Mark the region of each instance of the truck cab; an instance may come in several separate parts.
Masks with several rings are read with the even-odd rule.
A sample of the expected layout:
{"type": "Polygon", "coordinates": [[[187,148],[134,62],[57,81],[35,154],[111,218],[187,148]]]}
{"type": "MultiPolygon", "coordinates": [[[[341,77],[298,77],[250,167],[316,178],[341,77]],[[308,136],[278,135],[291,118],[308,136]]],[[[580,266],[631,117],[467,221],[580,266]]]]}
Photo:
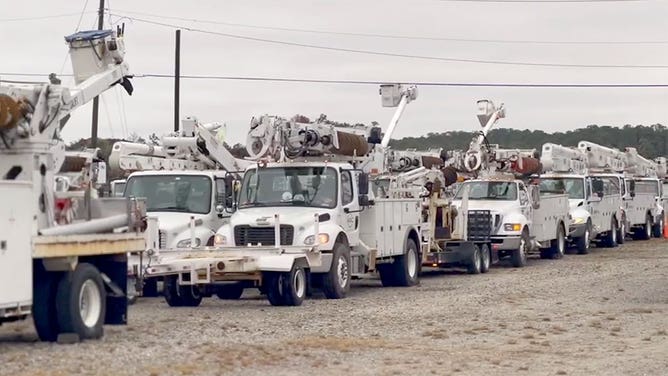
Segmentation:
{"type": "Polygon", "coordinates": [[[661,237],[663,232],[664,223],[663,192],[663,187],[661,179],[653,177],[647,177],[645,178],[639,178],[627,179],[627,186],[633,186],[632,197],[636,207],[635,208],[639,218],[636,236],[647,240],[650,236],[661,237]],[[640,216],[644,213],[644,217],[640,216]]]}
{"type": "Polygon", "coordinates": [[[264,167],[253,167],[246,170],[238,197],[237,209],[228,223],[222,225],[217,232],[215,239],[215,246],[228,247],[275,245],[274,230],[275,221],[280,221],[280,245],[300,245],[313,246],[316,242],[319,248],[325,255],[321,268],[323,272],[330,269],[332,252],[338,244],[344,243],[351,247],[359,246],[360,239],[360,193],[357,183],[360,172],[347,163],[270,163],[264,167]],[[314,233],[314,219],[318,217],[318,235],[314,233]]]}
{"type": "MultiPolygon", "coordinates": [[[[128,264],[130,284],[136,283],[136,278],[143,276],[143,267],[161,256],[160,252],[168,249],[213,246],[215,231],[228,220],[231,213],[232,193],[227,187],[229,183],[228,173],[220,170],[186,171],[161,170],[133,172],[127,179],[123,195],[127,197],[146,198],[147,217],[157,223],[157,234],[147,230],[147,245],[155,244],[157,249],[149,248],[143,255],[131,253],[128,264]],[[149,260],[143,259],[148,256],[149,260]]],[[[157,280],[143,280],[144,296],[155,296],[157,292],[157,280]]]]}
{"type": "Polygon", "coordinates": [[[491,240],[493,246],[499,253],[499,257],[510,256],[513,266],[524,266],[526,262],[526,254],[539,250],[542,258],[557,258],[564,254],[568,223],[568,197],[563,194],[549,194],[541,195],[539,187],[527,184],[523,181],[510,178],[473,179],[462,183],[454,197],[453,204],[460,207],[466,190],[468,195],[468,210],[490,210],[493,220],[491,240]]]}

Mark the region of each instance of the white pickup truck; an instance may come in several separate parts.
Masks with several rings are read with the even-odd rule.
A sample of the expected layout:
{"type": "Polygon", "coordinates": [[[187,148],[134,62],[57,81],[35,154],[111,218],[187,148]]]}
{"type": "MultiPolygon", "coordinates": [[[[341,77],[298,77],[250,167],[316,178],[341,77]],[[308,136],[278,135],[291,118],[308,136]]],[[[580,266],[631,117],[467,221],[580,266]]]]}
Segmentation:
{"type": "Polygon", "coordinates": [[[456,206],[461,205],[464,189],[468,190],[468,210],[490,210],[492,214],[493,224],[491,240],[492,246],[498,253],[500,258],[510,256],[513,267],[520,267],[526,264],[527,254],[539,251],[541,258],[561,258],[565,252],[567,231],[570,224],[569,217],[568,196],[563,194],[547,194],[541,195],[537,186],[525,184],[523,180],[501,177],[470,180],[462,183],[452,202],[456,206]]]}

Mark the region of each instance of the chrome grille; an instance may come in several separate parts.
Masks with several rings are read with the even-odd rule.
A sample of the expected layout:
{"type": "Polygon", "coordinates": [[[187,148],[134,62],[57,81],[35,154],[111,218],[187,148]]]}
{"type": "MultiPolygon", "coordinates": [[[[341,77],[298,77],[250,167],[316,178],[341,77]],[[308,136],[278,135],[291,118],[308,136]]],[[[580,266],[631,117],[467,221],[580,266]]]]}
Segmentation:
{"type": "Polygon", "coordinates": [[[163,230],[159,230],[159,248],[162,249],[166,248],[167,242],[167,235],[165,231],[163,230]]]}
{"type": "MultiPolygon", "coordinates": [[[[275,231],[274,227],[253,227],[246,225],[239,225],[234,227],[235,246],[244,246],[248,244],[255,245],[259,244],[272,246],[275,245],[275,231]]],[[[280,225],[280,241],[281,245],[292,245],[294,233],[294,228],[290,225],[280,225]]]]}

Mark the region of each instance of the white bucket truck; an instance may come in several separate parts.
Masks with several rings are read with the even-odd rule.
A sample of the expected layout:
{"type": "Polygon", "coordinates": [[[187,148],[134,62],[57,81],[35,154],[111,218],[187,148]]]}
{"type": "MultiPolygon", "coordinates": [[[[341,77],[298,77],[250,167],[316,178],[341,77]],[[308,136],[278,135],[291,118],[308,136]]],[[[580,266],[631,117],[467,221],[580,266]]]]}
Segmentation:
{"type": "Polygon", "coordinates": [[[550,143],[545,143],[542,148],[541,162],[545,173],[540,176],[542,192],[564,192],[568,195],[571,219],[571,224],[569,228],[569,239],[575,247],[578,253],[585,254],[589,252],[593,240],[604,246],[615,247],[624,232],[623,225],[623,216],[622,185],[612,169],[621,168],[622,161],[614,156],[601,151],[597,148],[593,149],[588,153],[581,149],[568,147],[550,143]]]}
{"type": "Polygon", "coordinates": [[[514,267],[526,266],[527,254],[535,252],[540,253],[541,258],[561,258],[565,252],[567,231],[569,227],[568,198],[565,194],[541,194],[537,185],[528,176],[540,172],[540,164],[536,157],[536,150],[524,150],[502,149],[488,143],[486,137],[488,133],[498,120],[505,116],[505,110],[502,105],[497,109],[491,101],[482,100],[478,102],[479,112],[478,117],[483,128],[479,135],[473,139],[469,148],[463,156],[463,162],[454,165],[463,165],[468,173],[476,175],[473,179],[463,182],[454,197],[453,204],[461,207],[464,201],[464,197],[468,194],[468,210],[489,210],[493,219],[491,241],[493,250],[497,252],[500,258],[509,256],[514,267]]]}
{"type": "Polygon", "coordinates": [[[196,117],[187,117],[182,121],[181,130],[161,138],[161,146],[127,142],[118,142],[113,145],[109,160],[111,169],[130,175],[126,178],[123,196],[145,198],[147,207],[149,226],[146,251],[130,255],[128,273],[130,281],[143,296],[158,296],[158,278],[144,278],[144,270],[152,264],[159,262],[161,252],[171,249],[213,246],[215,231],[230,218],[233,201],[232,183],[250,162],[235,158],[226,148],[217,135],[224,125],[219,123],[202,124],[196,117]]]}
{"type": "Polygon", "coordinates": [[[125,324],[127,319],[126,275],[128,251],[144,249],[145,244],[142,230],[144,213],[140,202],[122,200],[108,201],[91,197],[90,186],[96,183],[89,173],[92,166],[86,158],[80,158],[81,183],[88,191],[83,202],[86,206],[87,217],[56,218],[56,198],[78,200],[79,191],[63,191],[56,197],[54,179],[66,159],[65,146],[59,134],[73,111],[116,84],[121,84],[131,95],[132,87],[128,79],[129,69],[124,59],[124,43],[121,28],[114,30],[82,31],[67,37],[74,74],[75,88],[63,87],[55,77],[51,77],[51,83],[24,83],[0,82],[0,197],[5,198],[0,206],[0,323],[23,319],[32,315],[39,339],[53,342],[65,336],[64,340],[98,338],[103,335],[103,324],[125,324]],[[129,230],[124,233],[112,233],[123,226],[129,230]]]}
{"type": "Polygon", "coordinates": [[[417,284],[420,267],[420,253],[426,245],[420,238],[422,219],[421,197],[375,198],[370,188],[375,176],[385,173],[389,140],[407,103],[416,98],[417,90],[414,86],[381,85],[383,106],[398,107],[382,140],[380,128],[354,127],[337,127],[324,121],[305,123],[269,116],[252,119],[247,144],[250,158],[258,162],[246,170],[238,195],[238,205],[228,224],[223,225],[216,234],[215,247],[193,251],[183,250],[182,254],[147,269],[149,275],[165,277],[167,302],[171,305],[198,305],[202,296],[214,291],[224,296],[239,297],[245,286],[261,287],[272,305],[300,305],[309,286],[319,287],[329,299],[346,297],[352,278],[378,271],[385,286],[409,286],[417,284]]]}
{"type": "Polygon", "coordinates": [[[590,171],[596,169],[603,172],[597,172],[595,176],[612,182],[611,185],[604,186],[604,195],[619,192],[622,198],[621,215],[613,221],[618,230],[618,234],[615,239],[609,239],[607,243],[613,246],[618,243],[623,243],[627,234],[631,234],[635,240],[645,240],[651,238],[654,219],[661,220],[660,210],[656,198],[658,194],[655,190],[658,186],[657,167],[655,163],[647,160],[638,154],[634,148],[628,148],[623,152],[613,148],[606,147],[585,141],[580,141],[577,148],[586,153],[590,171]],[[636,190],[636,182],[640,182],[640,191],[636,190]]]}

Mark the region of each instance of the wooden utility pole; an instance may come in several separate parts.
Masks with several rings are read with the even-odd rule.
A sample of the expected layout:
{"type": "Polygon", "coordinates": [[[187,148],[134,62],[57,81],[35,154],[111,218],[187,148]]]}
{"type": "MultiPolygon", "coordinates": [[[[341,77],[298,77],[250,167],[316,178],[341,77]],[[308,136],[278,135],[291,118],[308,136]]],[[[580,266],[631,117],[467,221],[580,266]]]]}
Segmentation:
{"type": "Polygon", "coordinates": [[[181,30],[176,29],[175,34],[175,63],[174,86],[174,131],[179,132],[180,116],[179,112],[180,108],[180,42],[181,30]]]}
{"type": "MultiPolygon", "coordinates": [[[[98,128],[99,102],[99,98],[97,95],[93,100],[92,118],[91,133],[91,148],[97,148],[98,128]]],[[[105,0],[100,0],[99,4],[98,15],[98,30],[103,30],[104,12],[105,0]]]]}

